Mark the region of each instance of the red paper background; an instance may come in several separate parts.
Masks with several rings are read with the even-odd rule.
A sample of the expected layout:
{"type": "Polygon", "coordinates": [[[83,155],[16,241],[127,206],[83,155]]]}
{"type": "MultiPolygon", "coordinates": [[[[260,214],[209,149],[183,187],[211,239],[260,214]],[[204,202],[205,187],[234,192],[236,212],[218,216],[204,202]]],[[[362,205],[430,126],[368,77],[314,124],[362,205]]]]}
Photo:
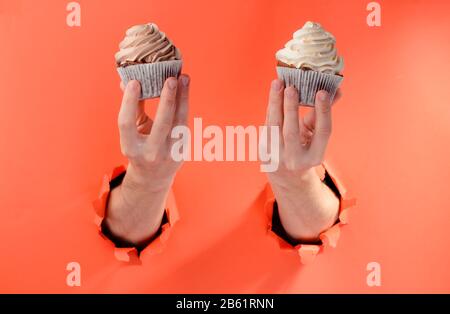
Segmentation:
{"type": "MultiPolygon", "coordinates": [[[[366,25],[366,1],[260,1],[252,0],[202,1],[172,1],[136,0],[120,1],[80,0],[82,26],[71,28],[66,25],[66,1],[0,0],[1,73],[0,78],[0,257],[0,292],[184,292],[188,293],[305,292],[450,292],[450,240],[449,153],[450,125],[449,102],[450,6],[448,1],[382,1],[382,27],[373,29],[366,25]],[[129,266],[115,260],[112,248],[99,236],[93,223],[92,201],[97,195],[103,175],[125,160],[120,153],[116,123],[121,94],[113,57],[128,26],[149,21],[156,22],[183,52],[185,72],[192,77],[190,121],[201,116],[205,125],[261,125],[264,120],[269,83],[276,76],[274,54],[307,19],[317,21],[336,36],[339,51],[345,58],[343,97],[333,110],[334,128],[327,156],[347,188],[358,200],[337,247],[318,256],[312,265],[302,266],[295,251],[282,251],[273,239],[266,236],[261,193],[266,181],[256,162],[187,162],[176,178],[174,190],[181,218],[172,233],[163,252],[155,255],[143,254],[141,266],[129,266]],[[67,287],[65,266],[72,260],[81,264],[81,287],[67,287]],[[368,287],[366,265],[374,261],[381,264],[382,287],[368,287]]],[[[148,106],[150,110],[156,106],[153,100],[148,106]]]]}

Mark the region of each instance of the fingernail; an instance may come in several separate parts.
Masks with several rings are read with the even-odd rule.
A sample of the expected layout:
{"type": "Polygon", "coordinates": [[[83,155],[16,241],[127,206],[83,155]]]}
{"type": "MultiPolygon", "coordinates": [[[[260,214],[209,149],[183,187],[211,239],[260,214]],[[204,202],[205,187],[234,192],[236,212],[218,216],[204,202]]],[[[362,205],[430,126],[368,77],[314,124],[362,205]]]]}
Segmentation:
{"type": "Polygon", "coordinates": [[[296,97],[296,92],[297,94],[295,87],[291,86],[289,86],[289,87],[285,89],[285,92],[288,97],[292,98],[296,97]]]}
{"type": "Polygon", "coordinates": [[[140,85],[138,81],[136,80],[132,80],[128,82],[127,87],[132,90],[138,90],[138,89],[140,85]]]}
{"type": "Polygon", "coordinates": [[[187,87],[189,84],[190,80],[188,76],[184,75],[182,76],[181,77],[181,82],[183,86],[187,87]]]}
{"type": "Polygon", "coordinates": [[[281,91],[281,90],[283,86],[282,82],[279,80],[277,79],[272,81],[272,85],[271,87],[273,91],[277,92],[281,91]]]}
{"type": "Polygon", "coordinates": [[[320,91],[319,94],[319,100],[324,102],[328,100],[328,93],[325,91],[320,91]]]}
{"type": "Polygon", "coordinates": [[[169,78],[168,81],[168,87],[173,90],[177,87],[177,81],[173,78],[169,78]]]}

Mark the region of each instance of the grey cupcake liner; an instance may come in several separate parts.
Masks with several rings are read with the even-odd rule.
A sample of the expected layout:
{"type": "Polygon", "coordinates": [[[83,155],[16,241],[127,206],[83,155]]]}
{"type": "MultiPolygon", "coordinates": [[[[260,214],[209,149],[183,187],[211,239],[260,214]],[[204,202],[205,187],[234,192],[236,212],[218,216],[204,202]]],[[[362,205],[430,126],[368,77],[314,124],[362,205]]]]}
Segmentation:
{"type": "Polygon", "coordinates": [[[118,67],[117,70],[125,87],[130,80],[138,80],[141,84],[141,95],[140,100],[159,97],[165,81],[170,77],[178,77],[181,72],[182,64],[182,60],[175,60],[171,61],[168,61],[130,65],[123,67],[118,67]]]}
{"type": "Polygon", "coordinates": [[[283,80],[286,86],[293,86],[297,88],[299,92],[299,100],[302,105],[309,106],[314,106],[316,93],[321,90],[326,90],[330,95],[331,101],[333,101],[335,95],[343,79],[343,76],[323,73],[311,70],[305,70],[281,66],[277,66],[277,70],[278,78],[283,80]]]}

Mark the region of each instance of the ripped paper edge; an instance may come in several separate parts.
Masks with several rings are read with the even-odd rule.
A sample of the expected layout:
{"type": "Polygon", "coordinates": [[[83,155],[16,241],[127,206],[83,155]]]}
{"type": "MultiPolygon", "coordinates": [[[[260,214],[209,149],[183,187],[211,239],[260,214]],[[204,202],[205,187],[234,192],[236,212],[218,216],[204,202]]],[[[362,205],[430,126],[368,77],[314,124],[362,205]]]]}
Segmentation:
{"type": "Polygon", "coordinates": [[[167,198],[165,211],[166,211],[168,222],[161,226],[161,234],[156,238],[143,250],[139,256],[137,249],[133,247],[121,248],[116,247],[112,241],[102,233],[101,227],[105,214],[107,204],[110,193],[110,182],[122,173],[126,171],[126,167],[122,165],[117,167],[116,167],[109,173],[104,175],[98,196],[92,203],[95,213],[94,222],[101,237],[111,243],[114,247],[114,255],[117,260],[123,262],[133,265],[138,265],[142,264],[140,256],[151,254],[160,253],[164,248],[171,232],[172,228],[179,219],[179,214],[174,195],[172,189],[171,189],[167,198]]]}
{"type": "Polygon", "coordinates": [[[295,250],[299,253],[301,263],[305,265],[313,262],[316,256],[326,248],[330,247],[335,248],[339,239],[342,227],[349,223],[349,208],[356,206],[356,198],[352,197],[348,192],[341,181],[337,177],[334,170],[327,162],[323,162],[320,166],[316,167],[316,172],[322,181],[326,173],[328,173],[339,192],[340,196],[339,214],[337,223],[325,231],[321,233],[319,237],[322,242],[322,245],[310,244],[299,244],[294,247],[276,234],[272,229],[272,223],[273,207],[275,200],[274,195],[269,183],[266,184],[265,191],[267,199],[265,203],[264,208],[268,222],[267,227],[267,234],[278,242],[280,249],[295,250]]]}

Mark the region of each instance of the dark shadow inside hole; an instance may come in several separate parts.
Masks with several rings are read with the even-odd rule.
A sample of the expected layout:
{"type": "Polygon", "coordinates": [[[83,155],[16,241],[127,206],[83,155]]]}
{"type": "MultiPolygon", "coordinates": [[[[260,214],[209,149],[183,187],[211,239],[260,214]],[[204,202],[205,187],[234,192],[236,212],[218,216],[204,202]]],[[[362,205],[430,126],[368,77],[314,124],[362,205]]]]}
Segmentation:
{"type": "MultiPolygon", "coordinates": [[[[308,242],[306,241],[299,241],[289,236],[282,224],[279,213],[278,206],[277,202],[275,201],[273,206],[272,223],[272,231],[278,236],[291,245],[294,246],[301,244],[309,244],[322,245],[322,240],[308,242]]],[[[328,186],[333,192],[339,200],[341,200],[341,196],[338,189],[332,179],[330,175],[325,170],[325,175],[322,182],[328,186]]],[[[339,222],[339,218],[336,222],[337,223],[339,222]]]]}
{"type": "MultiPolygon", "coordinates": [[[[162,226],[169,222],[166,211],[164,212],[161,224],[157,232],[150,238],[144,242],[138,245],[136,245],[121,238],[114,235],[109,229],[105,223],[106,219],[102,220],[101,230],[103,234],[107,237],[114,243],[117,248],[126,248],[133,247],[137,249],[138,255],[154,240],[161,235],[162,231],[162,226]]],[[[120,174],[116,177],[110,181],[109,186],[110,184],[110,192],[121,184],[125,176],[126,172],[126,171],[120,174]]],[[[106,203],[106,209],[108,208],[109,196],[108,194],[108,199],[106,203]]]]}

